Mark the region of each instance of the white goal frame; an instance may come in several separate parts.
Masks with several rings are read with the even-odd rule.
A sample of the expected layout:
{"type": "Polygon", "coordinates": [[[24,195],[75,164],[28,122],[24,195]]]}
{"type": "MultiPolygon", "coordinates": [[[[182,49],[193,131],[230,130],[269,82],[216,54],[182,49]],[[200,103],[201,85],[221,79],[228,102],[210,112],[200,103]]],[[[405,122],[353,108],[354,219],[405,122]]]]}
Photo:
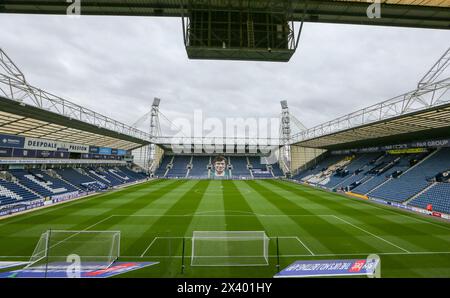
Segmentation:
{"type": "Polygon", "coordinates": [[[120,245],[121,231],[106,231],[66,230],[49,230],[42,233],[30,259],[29,263],[25,268],[32,270],[64,270],[73,264],[66,258],[75,256],[80,259],[79,270],[97,270],[109,268],[120,256],[120,245]],[[88,254],[91,247],[95,254],[88,254]],[[93,240],[92,244],[88,243],[93,240]],[[100,236],[96,238],[96,234],[100,236]],[[110,242],[105,242],[110,239],[110,242]],[[104,247],[108,245],[111,247],[104,247]],[[102,255],[98,253],[100,251],[102,255]]]}
{"type": "Polygon", "coordinates": [[[265,231],[193,231],[192,241],[191,262],[191,266],[265,266],[269,265],[269,244],[270,240],[265,231]],[[198,242],[202,242],[205,241],[212,241],[212,249],[216,248],[212,255],[199,255],[197,250],[198,246],[198,242]],[[249,242],[251,247],[243,247],[240,254],[231,253],[222,247],[232,246],[232,250],[236,250],[236,244],[239,242],[249,242]],[[207,259],[211,260],[209,263],[207,259]],[[198,260],[207,260],[205,261],[200,261],[198,260]]]}

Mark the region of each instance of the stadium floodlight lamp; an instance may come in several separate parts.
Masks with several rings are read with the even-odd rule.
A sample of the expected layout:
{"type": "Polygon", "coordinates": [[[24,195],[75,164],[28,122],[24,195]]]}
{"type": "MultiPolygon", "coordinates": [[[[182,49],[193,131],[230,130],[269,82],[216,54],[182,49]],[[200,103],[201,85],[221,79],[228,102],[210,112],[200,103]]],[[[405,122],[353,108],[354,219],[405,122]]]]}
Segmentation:
{"type": "Polygon", "coordinates": [[[153,102],[153,106],[158,107],[160,103],[161,99],[156,97],[155,97],[153,102]]]}
{"type": "Polygon", "coordinates": [[[281,101],[280,102],[281,106],[283,109],[287,109],[288,107],[287,100],[283,100],[281,101]]]}

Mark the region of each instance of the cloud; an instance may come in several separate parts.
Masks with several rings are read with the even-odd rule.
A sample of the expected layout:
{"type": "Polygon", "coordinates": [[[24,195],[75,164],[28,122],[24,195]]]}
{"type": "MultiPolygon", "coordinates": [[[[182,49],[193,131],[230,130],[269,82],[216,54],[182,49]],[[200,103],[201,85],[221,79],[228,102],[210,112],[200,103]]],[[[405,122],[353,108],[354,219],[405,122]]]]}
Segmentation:
{"type": "MultiPolygon", "coordinates": [[[[185,117],[192,120],[194,110],[201,109],[206,116],[219,118],[223,120],[228,117],[278,117],[280,112],[279,100],[287,100],[293,114],[308,127],[319,124],[350,112],[398,95],[415,88],[418,81],[449,46],[442,41],[450,40],[450,31],[439,30],[307,23],[304,27],[298,50],[289,63],[226,61],[208,61],[188,60],[184,49],[180,18],[118,17],[81,17],[76,19],[65,16],[21,15],[1,15],[0,23],[1,46],[23,71],[30,83],[47,91],[70,99],[76,103],[128,124],[132,124],[149,110],[154,97],[161,97],[161,111],[170,119],[185,117]]],[[[143,124],[142,129],[149,127],[143,124]]]]}

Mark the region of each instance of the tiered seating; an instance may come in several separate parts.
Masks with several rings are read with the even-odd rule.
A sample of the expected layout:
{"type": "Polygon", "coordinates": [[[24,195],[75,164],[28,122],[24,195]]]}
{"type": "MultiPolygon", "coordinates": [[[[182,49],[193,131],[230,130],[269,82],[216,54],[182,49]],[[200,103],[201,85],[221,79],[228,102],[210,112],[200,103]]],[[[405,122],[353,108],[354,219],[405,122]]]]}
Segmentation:
{"type": "Polygon", "coordinates": [[[10,174],[18,180],[17,182],[10,182],[0,178],[0,205],[14,204],[47,197],[53,197],[66,194],[69,196],[80,194],[80,191],[97,191],[106,189],[109,187],[140,180],[146,179],[147,175],[143,173],[137,173],[125,167],[104,167],[102,168],[86,168],[79,171],[73,168],[55,169],[51,170],[59,176],[54,178],[50,171],[44,171],[35,169],[29,170],[17,169],[9,170],[10,174]]]}
{"type": "Polygon", "coordinates": [[[149,178],[148,177],[145,173],[140,172],[136,172],[131,169],[130,169],[126,167],[118,167],[119,170],[127,176],[134,179],[136,181],[141,180],[149,178]]]}
{"type": "Polygon", "coordinates": [[[387,182],[380,187],[369,193],[369,196],[377,198],[400,202],[405,201],[421,191],[430,184],[429,180],[442,171],[447,170],[450,164],[450,148],[443,148],[430,157],[404,174],[387,182]]]}
{"type": "MultiPolygon", "coordinates": [[[[341,173],[344,171],[348,174],[339,174],[338,172],[334,172],[325,183],[320,183],[328,188],[332,189],[338,187],[343,182],[347,183],[347,179],[362,179],[362,172],[355,173],[357,170],[362,171],[364,167],[368,166],[368,164],[380,154],[376,154],[369,153],[365,154],[358,155],[346,166],[342,169],[341,173]],[[352,177],[356,175],[359,177],[352,177]]],[[[354,181],[350,182],[353,183],[354,181]]]]}
{"type": "MultiPolygon", "coordinates": [[[[355,171],[346,176],[346,179],[345,179],[335,186],[335,189],[339,189],[347,191],[351,190],[371,179],[376,173],[380,174],[385,171],[381,170],[384,169],[386,164],[392,161],[393,157],[392,155],[376,154],[370,154],[365,157],[373,157],[370,161],[355,171]]],[[[352,165],[350,163],[349,167],[352,165]]]]}
{"type": "Polygon", "coordinates": [[[11,170],[11,174],[17,178],[21,184],[45,197],[51,197],[57,195],[78,191],[76,188],[60,179],[52,177],[40,170],[33,170],[29,171],[23,170],[11,170]]]}
{"type": "Polygon", "coordinates": [[[252,172],[253,177],[256,178],[273,178],[273,176],[271,172],[267,170],[261,169],[253,169],[252,172]]]}
{"type": "Polygon", "coordinates": [[[307,181],[314,176],[325,170],[332,165],[336,163],[344,158],[344,156],[340,155],[332,155],[320,161],[317,165],[306,170],[300,172],[293,177],[295,179],[303,181],[307,181]]]}
{"type": "Polygon", "coordinates": [[[392,155],[385,158],[385,161],[377,167],[379,170],[383,170],[383,166],[386,167],[384,171],[377,172],[375,173],[371,173],[371,170],[366,173],[366,180],[362,183],[353,189],[352,192],[365,195],[378,186],[383,183],[390,178],[393,173],[398,172],[404,172],[410,167],[410,163],[411,155],[398,156],[392,155]]]}
{"type": "Polygon", "coordinates": [[[174,160],[173,161],[173,166],[169,171],[166,177],[173,178],[182,178],[186,177],[187,170],[187,166],[191,160],[191,156],[175,156],[174,160]]]}
{"type": "Polygon", "coordinates": [[[248,165],[246,156],[232,156],[234,157],[230,157],[230,162],[233,168],[232,169],[232,173],[233,177],[239,177],[237,178],[246,177],[248,178],[252,176],[251,175],[249,170],[247,166],[248,165]]]}
{"type": "Polygon", "coordinates": [[[23,202],[26,201],[38,199],[39,197],[18,184],[0,179],[0,205],[3,205],[23,202]]]}
{"type": "Polygon", "coordinates": [[[254,178],[273,178],[272,172],[268,171],[266,164],[261,163],[261,157],[258,157],[252,156],[247,158],[252,166],[252,174],[254,178]]]}
{"type": "Polygon", "coordinates": [[[165,155],[162,160],[160,165],[156,171],[155,172],[155,176],[159,177],[163,177],[165,175],[167,168],[168,164],[169,165],[172,158],[172,156],[165,155]]]}
{"type": "Polygon", "coordinates": [[[284,176],[284,174],[280,167],[279,163],[277,163],[272,165],[272,171],[274,176],[276,177],[280,177],[284,176]]]}
{"type": "Polygon", "coordinates": [[[90,168],[88,172],[91,177],[107,185],[112,187],[127,183],[115,175],[111,174],[107,169],[108,168],[101,169],[103,168],[90,168]]]}
{"type": "Polygon", "coordinates": [[[114,177],[118,178],[120,180],[124,183],[130,183],[135,181],[136,180],[132,177],[127,176],[127,175],[118,169],[111,167],[105,168],[105,170],[114,177]]]}
{"type": "Polygon", "coordinates": [[[266,165],[264,164],[262,164],[261,159],[262,157],[255,156],[251,156],[249,157],[248,158],[249,162],[252,166],[253,169],[262,169],[266,170],[266,165]]]}
{"type": "Polygon", "coordinates": [[[84,175],[72,168],[66,168],[62,169],[59,169],[55,171],[64,179],[74,185],[81,188],[81,189],[89,191],[94,191],[101,190],[107,188],[105,184],[98,181],[90,176],[84,175]]]}
{"type": "Polygon", "coordinates": [[[210,162],[210,157],[208,156],[194,156],[192,162],[192,168],[189,173],[189,177],[206,178],[208,177],[208,171],[207,167],[210,162]]]}
{"type": "Polygon", "coordinates": [[[408,205],[419,207],[425,209],[428,204],[432,204],[433,211],[437,211],[445,213],[450,214],[450,183],[437,183],[423,193],[409,202],[408,205]]]}

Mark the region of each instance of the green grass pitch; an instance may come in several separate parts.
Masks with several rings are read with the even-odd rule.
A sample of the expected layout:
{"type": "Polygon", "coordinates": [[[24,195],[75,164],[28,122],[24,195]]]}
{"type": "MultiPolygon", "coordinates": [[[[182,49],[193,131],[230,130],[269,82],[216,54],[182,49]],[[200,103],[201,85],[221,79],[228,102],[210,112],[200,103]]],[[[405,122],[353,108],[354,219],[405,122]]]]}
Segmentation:
{"type": "Polygon", "coordinates": [[[437,220],[357,199],[351,199],[343,196],[280,180],[224,181],[194,180],[155,180],[149,182],[12,217],[0,220],[0,261],[28,260],[42,232],[49,229],[72,230],[121,230],[121,261],[159,261],[160,264],[125,274],[120,277],[272,277],[276,272],[276,236],[279,243],[280,269],[297,260],[365,258],[368,254],[377,253],[381,258],[381,277],[450,277],[450,224],[437,220]],[[191,241],[192,231],[265,231],[270,238],[269,253],[269,265],[258,267],[190,267],[191,241]],[[181,273],[181,253],[183,236],[186,248],[185,271],[181,273]]]}

